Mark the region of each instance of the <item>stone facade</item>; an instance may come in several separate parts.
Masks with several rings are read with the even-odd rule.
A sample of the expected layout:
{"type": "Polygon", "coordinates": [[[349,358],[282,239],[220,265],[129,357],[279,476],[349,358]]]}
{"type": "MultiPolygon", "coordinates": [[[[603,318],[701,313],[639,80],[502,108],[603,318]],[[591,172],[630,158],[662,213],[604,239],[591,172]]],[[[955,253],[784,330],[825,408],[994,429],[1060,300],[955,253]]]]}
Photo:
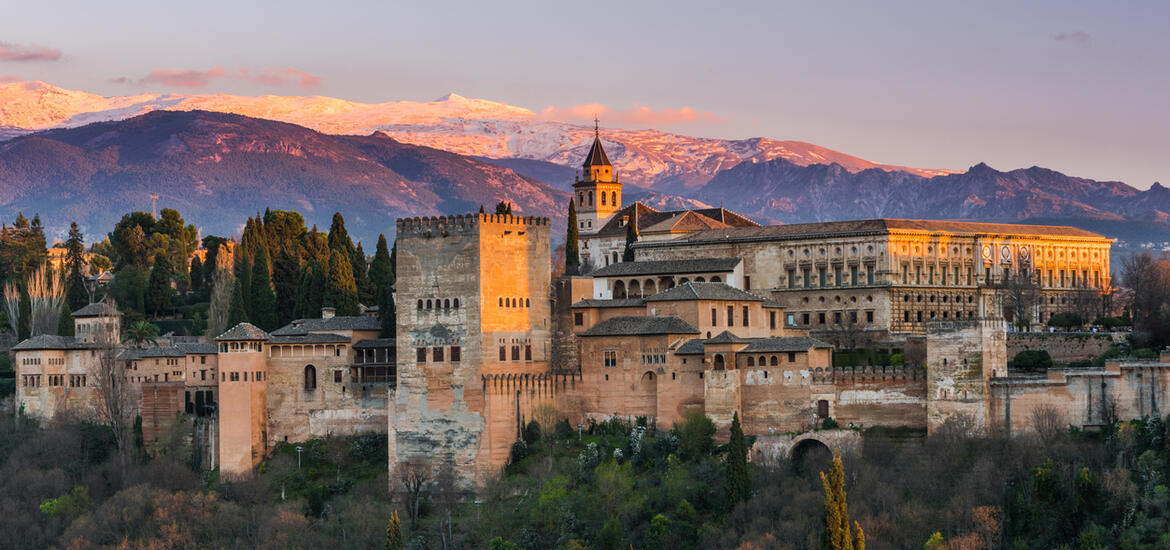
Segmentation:
{"type": "Polygon", "coordinates": [[[1009,334],[1007,340],[1007,356],[1009,360],[1021,351],[1030,350],[1042,350],[1048,352],[1056,364],[1065,364],[1077,361],[1092,360],[1106,351],[1114,344],[1122,341],[1126,333],[1073,333],[1059,332],[1051,333],[1023,332],[1009,334]]]}
{"type": "Polygon", "coordinates": [[[391,465],[419,458],[453,460],[456,469],[471,479],[484,480],[506,462],[517,428],[542,402],[551,401],[561,382],[550,373],[551,334],[550,236],[547,218],[482,215],[398,219],[396,276],[398,383],[390,414],[391,465]]]}

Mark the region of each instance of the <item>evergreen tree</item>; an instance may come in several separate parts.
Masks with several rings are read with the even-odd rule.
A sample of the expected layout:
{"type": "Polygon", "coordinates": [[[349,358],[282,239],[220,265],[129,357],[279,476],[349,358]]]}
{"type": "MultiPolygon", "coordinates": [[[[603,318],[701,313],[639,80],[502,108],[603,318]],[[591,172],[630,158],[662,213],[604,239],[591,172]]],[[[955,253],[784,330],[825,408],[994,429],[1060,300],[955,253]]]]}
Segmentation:
{"type": "Polygon", "coordinates": [[[244,304],[247,299],[244,292],[242,284],[239,278],[236,278],[234,283],[230,306],[228,312],[228,328],[233,327],[239,323],[248,321],[248,316],[244,304]]]}
{"type": "Polygon", "coordinates": [[[77,310],[88,304],[89,296],[85,286],[82,272],[85,262],[83,237],[75,221],[71,225],[66,244],[67,253],[65,263],[67,268],[66,277],[66,302],[71,310],[77,310]]]}
{"type": "Polygon", "coordinates": [[[277,325],[283,326],[296,318],[295,308],[300,298],[297,294],[300,275],[300,261],[298,257],[291,254],[287,251],[281,251],[275,257],[272,267],[272,280],[276,298],[277,325]]]}
{"type": "Polygon", "coordinates": [[[565,265],[565,275],[574,275],[578,274],[580,269],[579,242],[579,232],[575,201],[571,198],[569,202],[567,235],[565,249],[566,254],[565,265]]]}
{"type": "Polygon", "coordinates": [[[357,299],[357,290],[352,271],[352,265],[349,258],[337,250],[333,250],[330,260],[326,287],[323,301],[324,305],[336,308],[336,316],[355,316],[360,314],[357,299]]]}
{"type": "Polygon", "coordinates": [[[31,319],[32,315],[31,308],[31,299],[28,294],[26,289],[22,288],[21,293],[21,297],[19,306],[18,329],[18,339],[21,341],[28,339],[31,335],[31,319]]]}
{"type": "Polygon", "coordinates": [[[637,226],[636,216],[632,214],[627,224],[626,245],[623,254],[622,262],[630,262],[635,260],[633,244],[637,242],[639,237],[637,226]]]}
{"type": "Polygon", "coordinates": [[[726,488],[729,501],[733,504],[747,500],[750,496],[751,490],[747,460],[748,456],[748,444],[740,423],[738,412],[734,412],[730,432],[729,452],[727,459],[727,484],[726,488]]]}
{"type": "Polygon", "coordinates": [[[249,318],[253,324],[266,331],[276,330],[277,326],[276,298],[270,282],[268,257],[266,244],[262,243],[257,247],[254,255],[249,298],[249,318]]]}
{"type": "Polygon", "coordinates": [[[481,204],[479,208],[479,209],[478,213],[482,215],[483,214],[485,214],[485,210],[483,205],[481,204]]]}
{"type": "Polygon", "coordinates": [[[856,540],[853,536],[849,518],[844,480],[843,464],[839,453],[834,453],[833,462],[829,475],[821,471],[821,477],[824,494],[824,518],[825,530],[822,540],[822,546],[828,550],[864,550],[865,544],[864,533],[858,523],[854,522],[857,533],[856,540]]]}
{"type": "Polygon", "coordinates": [[[57,334],[61,336],[75,336],[75,330],[74,319],[70,310],[69,304],[67,302],[62,304],[62,310],[60,314],[57,334]]]}
{"type": "Polygon", "coordinates": [[[190,271],[190,288],[195,291],[200,290],[203,286],[204,279],[203,264],[198,255],[191,260],[190,271]]]}
{"type": "Polygon", "coordinates": [[[506,201],[502,201],[496,204],[495,210],[495,214],[508,215],[512,214],[512,205],[506,201]]]}
{"type": "Polygon", "coordinates": [[[170,262],[162,251],[155,254],[154,263],[150,275],[147,290],[147,308],[157,316],[162,312],[170,308],[172,292],[171,281],[172,275],[170,262]]]}
{"type": "Polygon", "coordinates": [[[352,267],[356,286],[358,293],[358,302],[365,305],[374,305],[375,297],[375,291],[368,278],[368,273],[369,266],[366,260],[366,255],[360,242],[359,242],[352,258],[352,267]]]}
{"type": "Polygon", "coordinates": [[[353,243],[347,232],[342,214],[338,212],[333,215],[331,226],[328,235],[328,245],[330,250],[334,250],[342,252],[346,258],[350,258],[352,272],[352,258],[355,252],[353,243]]]}
{"type": "Polygon", "coordinates": [[[404,537],[401,528],[401,524],[396,510],[391,512],[391,514],[387,527],[387,532],[385,546],[385,550],[405,550],[406,546],[404,537]]]}
{"type": "Polygon", "coordinates": [[[294,314],[294,318],[314,318],[319,316],[323,303],[325,280],[325,269],[323,265],[315,261],[309,261],[301,268],[297,290],[297,299],[294,314]]]}
{"type": "Polygon", "coordinates": [[[387,242],[384,235],[379,235],[375,255],[369,270],[369,280],[374,291],[376,303],[379,309],[379,318],[381,322],[382,337],[393,337],[396,331],[395,310],[393,299],[393,286],[395,279],[391,253],[387,249],[387,242]]]}

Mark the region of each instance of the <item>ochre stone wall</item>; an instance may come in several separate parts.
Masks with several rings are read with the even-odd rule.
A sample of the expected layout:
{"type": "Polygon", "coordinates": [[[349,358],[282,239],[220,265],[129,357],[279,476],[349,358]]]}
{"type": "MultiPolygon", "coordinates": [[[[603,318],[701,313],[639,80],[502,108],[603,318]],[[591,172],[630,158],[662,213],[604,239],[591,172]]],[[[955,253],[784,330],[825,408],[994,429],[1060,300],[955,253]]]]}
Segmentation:
{"type": "Polygon", "coordinates": [[[1043,350],[1048,352],[1056,364],[1065,364],[1076,361],[1091,360],[1108,350],[1114,344],[1114,335],[1106,333],[1012,333],[1007,335],[1007,356],[1009,360],[1021,351],[1030,350],[1043,350]]]}
{"type": "Polygon", "coordinates": [[[219,462],[222,473],[228,476],[246,476],[251,474],[252,470],[263,458],[267,449],[267,431],[266,368],[265,353],[261,351],[221,353],[219,359],[220,376],[219,391],[219,462]],[[256,373],[261,373],[260,380],[256,381],[256,373]],[[237,375],[237,380],[232,379],[233,374],[237,375]]]}
{"type": "Polygon", "coordinates": [[[152,382],[143,384],[141,388],[141,410],[143,441],[147,449],[154,449],[164,431],[172,427],[174,423],[184,412],[185,403],[184,396],[184,383],[180,381],[172,382],[152,382]]]}

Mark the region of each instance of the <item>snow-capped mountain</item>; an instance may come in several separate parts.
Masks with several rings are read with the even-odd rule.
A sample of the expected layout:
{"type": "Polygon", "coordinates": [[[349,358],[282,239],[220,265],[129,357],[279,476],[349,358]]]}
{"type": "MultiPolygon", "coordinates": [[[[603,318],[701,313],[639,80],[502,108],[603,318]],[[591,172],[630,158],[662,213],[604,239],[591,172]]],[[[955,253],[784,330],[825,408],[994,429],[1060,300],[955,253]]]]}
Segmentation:
{"type": "MultiPolygon", "coordinates": [[[[401,142],[422,145],[470,156],[531,159],[572,167],[581,161],[593,136],[593,128],[547,119],[531,110],[502,103],[450,94],[430,102],[396,101],[381,103],[361,103],[320,96],[265,96],[150,94],[108,97],[75,90],[68,90],[43,82],[0,83],[0,140],[50,128],[70,128],[101,121],[120,120],[155,110],[205,110],[287,122],[331,134],[370,134],[378,130],[401,142]]],[[[799,166],[836,163],[853,172],[869,169],[898,170],[928,177],[952,172],[945,170],[932,170],[880,164],[804,142],[758,138],[731,140],[692,137],[652,130],[605,129],[602,139],[624,182],[669,192],[698,188],[719,172],[746,161],[760,162],[781,158],[799,166]]]]}

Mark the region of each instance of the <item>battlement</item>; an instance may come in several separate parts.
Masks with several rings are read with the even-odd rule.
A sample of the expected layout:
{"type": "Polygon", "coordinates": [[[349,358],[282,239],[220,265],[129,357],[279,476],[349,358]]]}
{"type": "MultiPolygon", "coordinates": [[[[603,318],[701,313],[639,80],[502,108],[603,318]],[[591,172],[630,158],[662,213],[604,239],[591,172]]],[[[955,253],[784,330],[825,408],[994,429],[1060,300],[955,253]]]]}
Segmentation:
{"type": "Polygon", "coordinates": [[[1002,318],[980,317],[982,318],[954,319],[939,320],[927,321],[926,326],[927,332],[931,334],[936,334],[949,333],[980,328],[987,330],[1006,330],[1006,321],[1002,318]]]}
{"type": "Polygon", "coordinates": [[[810,369],[811,382],[815,384],[844,384],[886,382],[893,383],[897,382],[925,380],[925,369],[919,367],[905,366],[858,366],[856,367],[835,367],[810,369]]]}
{"type": "Polygon", "coordinates": [[[505,226],[513,226],[517,228],[549,226],[549,218],[534,216],[521,216],[506,214],[460,214],[460,215],[425,217],[401,218],[396,220],[397,234],[401,236],[408,235],[431,236],[446,236],[450,234],[472,234],[476,232],[476,228],[482,225],[505,226]]]}

